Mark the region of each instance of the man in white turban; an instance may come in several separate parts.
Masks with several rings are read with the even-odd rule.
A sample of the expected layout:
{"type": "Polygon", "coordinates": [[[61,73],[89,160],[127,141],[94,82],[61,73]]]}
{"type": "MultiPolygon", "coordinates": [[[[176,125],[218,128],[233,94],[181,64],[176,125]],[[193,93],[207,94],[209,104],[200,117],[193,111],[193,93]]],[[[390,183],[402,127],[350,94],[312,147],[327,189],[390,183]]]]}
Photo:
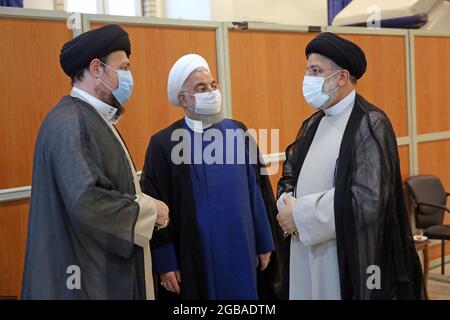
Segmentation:
{"type": "Polygon", "coordinates": [[[185,116],[153,136],[148,147],[141,182],[144,192],[169,204],[171,227],[156,232],[152,241],[153,271],[160,276],[159,298],[181,295],[181,299],[253,299],[274,297],[273,288],[277,265],[272,262],[268,269],[271,252],[275,249],[271,226],[275,226],[276,207],[269,181],[266,176],[260,176],[261,163],[251,164],[244,156],[244,162],[231,161],[226,156],[231,152],[239,158],[239,151],[248,156],[249,148],[234,146],[230,150],[226,148],[229,130],[235,133],[231,138],[245,142],[245,126],[240,122],[224,118],[221,106],[221,93],[205,59],[195,53],[182,56],[173,66],[168,76],[168,97],[172,105],[183,108],[185,116]],[[186,146],[178,153],[180,145],[186,146]],[[258,291],[259,286],[265,289],[258,291]]]}
{"type": "MultiPolygon", "coordinates": [[[[199,55],[195,54],[187,54],[179,59],[174,65],[169,73],[168,82],[168,97],[171,104],[175,106],[184,107],[187,119],[197,120],[191,123],[194,125],[199,125],[201,121],[205,127],[223,120],[224,116],[221,106],[221,93],[218,85],[212,77],[207,61],[199,55]],[[195,104],[195,101],[189,93],[180,95],[189,84],[186,80],[191,76],[205,81],[198,81],[199,89],[194,88],[195,93],[203,93],[202,103],[195,104]],[[212,90],[207,91],[207,83],[209,82],[212,90]]],[[[196,98],[201,98],[197,94],[196,98]]]]}

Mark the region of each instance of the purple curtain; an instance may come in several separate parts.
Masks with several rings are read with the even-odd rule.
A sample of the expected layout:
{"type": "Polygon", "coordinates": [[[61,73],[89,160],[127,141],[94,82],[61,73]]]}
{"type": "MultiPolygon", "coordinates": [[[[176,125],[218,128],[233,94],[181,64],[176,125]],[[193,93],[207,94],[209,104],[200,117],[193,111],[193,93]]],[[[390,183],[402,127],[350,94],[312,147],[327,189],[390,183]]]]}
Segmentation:
{"type": "Polygon", "coordinates": [[[331,25],[334,18],[337,14],[349,4],[352,0],[328,0],[328,25],[331,25]]]}
{"type": "Polygon", "coordinates": [[[13,7],[19,7],[23,8],[23,0],[0,0],[0,6],[13,7]]]}

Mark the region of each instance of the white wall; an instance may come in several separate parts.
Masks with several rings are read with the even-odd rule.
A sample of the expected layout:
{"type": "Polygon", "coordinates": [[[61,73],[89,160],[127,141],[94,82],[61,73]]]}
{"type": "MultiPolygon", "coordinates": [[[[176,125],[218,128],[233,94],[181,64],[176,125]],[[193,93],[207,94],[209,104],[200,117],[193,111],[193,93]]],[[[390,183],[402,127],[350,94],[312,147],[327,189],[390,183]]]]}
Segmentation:
{"type": "Polygon", "coordinates": [[[54,0],[24,0],[24,8],[35,9],[41,9],[50,10],[54,10],[54,0]]]}
{"type": "Polygon", "coordinates": [[[216,21],[234,21],[234,4],[235,0],[210,0],[211,6],[211,20],[216,21]]]}
{"type": "Polygon", "coordinates": [[[160,0],[164,2],[165,11],[164,16],[170,18],[196,19],[201,20],[228,21],[251,21],[301,25],[327,25],[327,0],[221,0],[160,0]]]}
{"type": "Polygon", "coordinates": [[[166,4],[165,7],[166,11],[165,13],[167,17],[178,19],[208,20],[211,20],[210,0],[165,0],[166,4]]]}
{"type": "MultiPolygon", "coordinates": [[[[161,17],[201,20],[226,21],[249,21],[268,22],[299,25],[327,25],[327,0],[224,0],[157,0],[162,10],[161,17]]],[[[24,7],[28,8],[54,10],[54,0],[24,0],[24,7]]]]}
{"type": "Polygon", "coordinates": [[[233,7],[233,11],[234,19],[238,21],[261,21],[278,23],[300,25],[327,25],[327,0],[247,0],[234,0],[233,7]]]}

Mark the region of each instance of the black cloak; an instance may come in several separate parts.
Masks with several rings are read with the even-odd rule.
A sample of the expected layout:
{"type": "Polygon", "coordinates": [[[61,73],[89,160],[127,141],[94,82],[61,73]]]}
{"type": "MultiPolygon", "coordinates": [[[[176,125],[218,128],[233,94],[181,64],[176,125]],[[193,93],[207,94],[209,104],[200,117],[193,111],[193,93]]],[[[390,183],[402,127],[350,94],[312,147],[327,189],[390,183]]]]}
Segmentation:
{"type": "Polygon", "coordinates": [[[65,96],[46,117],[41,126],[35,146],[32,186],[28,227],[28,233],[21,295],[23,299],[124,299],[145,299],[144,253],[142,248],[134,244],[135,225],[139,215],[139,205],[136,201],[136,192],[129,163],[122,146],[111,129],[94,107],[79,99],[71,96],[65,96]],[[70,286],[72,276],[76,275],[75,270],[78,270],[80,287],[70,286]]]}
{"type": "MultiPolygon", "coordinates": [[[[171,222],[167,228],[154,232],[151,242],[152,249],[171,243],[174,244],[180,268],[182,282],[181,289],[181,299],[194,300],[208,298],[206,284],[203,278],[203,267],[201,249],[197,230],[194,197],[192,193],[192,187],[189,164],[174,165],[171,160],[171,150],[179,141],[170,141],[173,130],[184,128],[184,119],[180,119],[151,138],[147,151],[144,167],[141,178],[141,184],[143,192],[168,204],[170,210],[171,222]]],[[[275,249],[272,253],[269,265],[263,272],[258,271],[257,278],[258,294],[260,299],[273,299],[278,298],[281,292],[281,270],[282,260],[280,256],[283,239],[281,232],[276,220],[277,210],[273,192],[267,175],[261,175],[260,170],[264,165],[260,162],[255,165],[257,182],[261,189],[274,239],[275,249]]],[[[158,284],[157,294],[159,299],[174,296],[169,294],[158,284]]],[[[246,127],[240,122],[233,120],[239,129],[246,131],[246,127]]]]}
{"type": "MultiPolygon", "coordinates": [[[[334,180],[335,192],[334,200],[337,250],[340,276],[341,296],[343,300],[360,299],[422,299],[426,295],[420,261],[416,252],[404,199],[397,146],[395,134],[388,118],[382,110],[371,104],[357,93],[353,109],[344,132],[336,167],[334,180]],[[381,275],[381,289],[369,289],[366,283],[370,274],[367,268],[372,265],[379,266],[381,275]]],[[[278,197],[284,193],[294,191],[302,166],[324,112],[319,110],[303,123],[295,141],[286,149],[286,160],[283,167],[283,175],[278,184],[278,197]]],[[[283,286],[283,298],[288,298],[290,236],[285,244],[285,267],[283,286]]]]}

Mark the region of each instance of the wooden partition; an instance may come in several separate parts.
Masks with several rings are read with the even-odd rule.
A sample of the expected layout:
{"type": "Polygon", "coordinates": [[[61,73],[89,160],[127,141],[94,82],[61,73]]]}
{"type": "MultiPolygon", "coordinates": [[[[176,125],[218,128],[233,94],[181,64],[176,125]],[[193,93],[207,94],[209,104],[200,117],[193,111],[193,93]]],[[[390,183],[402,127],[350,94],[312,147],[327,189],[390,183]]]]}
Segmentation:
{"type": "MultiPolygon", "coordinates": [[[[27,186],[31,184],[32,161],[36,136],[41,122],[50,109],[70,90],[70,79],[62,72],[59,62],[59,53],[62,45],[72,38],[72,31],[66,27],[66,14],[59,14],[60,18],[44,17],[29,18],[25,17],[0,17],[0,69],[2,73],[0,80],[0,89],[2,99],[0,126],[0,189],[4,189],[27,186]]],[[[0,203],[0,296],[18,296],[20,292],[26,236],[28,213],[28,200],[0,203]]]]}
{"type": "Polygon", "coordinates": [[[5,297],[19,297],[21,288],[23,265],[27,234],[29,200],[16,201],[0,203],[0,296],[5,297]]]}
{"type": "MultiPolygon", "coordinates": [[[[431,174],[439,176],[446,190],[450,193],[450,139],[444,139],[446,140],[441,140],[425,142],[419,143],[418,153],[419,159],[419,166],[420,174],[431,174]]],[[[450,224],[450,215],[447,214],[447,220],[450,224]]]]}
{"type": "MultiPolygon", "coordinates": [[[[416,145],[417,174],[434,175],[440,177],[446,191],[450,192],[450,103],[448,95],[450,84],[450,66],[449,62],[450,50],[450,34],[434,34],[426,31],[412,30],[410,34],[412,60],[412,82],[413,112],[415,120],[413,134],[416,145]]],[[[441,255],[439,242],[430,249],[430,259],[437,259],[441,255]]],[[[450,215],[445,213],[444,224],[450,224],[450,215]]],[[[450,241],[446,243],[446,254],[450,255],[450,241]]],[[[450,206],[449,200],[446,206],[450,206]]]]}
{"type": "MultiPolygon", "coordinates": [[[[197,53],[207,58],[213,74],[221,83],[225,109],[231,117],[244,122],[251,129],[279,129],[279,148],[266,150],[267,157],[278,165],[278,171],[269,177],[275,189],[281,174],[285,147],[293,141],[303,120],[314,112],[303,99],[301,86],[306,64],[304,47],[318,32],[308,32],[307,28],[258,24],[250,26],[249,30],[237,30],[229,23],[219,23],[89,15],[83,15],[83,30],[117,22],[129,33],[132,44],[131,66],[136,85],[131,100],[125,107],[127,111],[118,126],[130,150],[138,170],[142,168],[148,141],[152,135],[183,116],[182,110],[169,104],[167,96],[167,78],[169,70],[177,59],[186,53],[197,53]]],[[[62,45],[72,37],[72,31],[67,28],[64,14],[58,15],[54,13],[44,19],[38,17],[44,14],[39,10],[28,16],[3,15],[0,9],[0,68],[4,76],[0,78],[0,91],[3,95],[2,117],[0,117],[0,207],[0,296],[18,296],[20,292],[28,215],[28,199],[4,202],[3,193],[4,189],[30,186],[32,162],[35,138],[42,119],[61,97],[70,91],[70,80],[63,73],[59,65],[59,52],[62,45]]],[[[360,45],[366,53],[368,64],[367,72],[358,83],[358,91],[371,102],[385,110],[391,120],[398,138],[401,170],[403,179],[415,174],[435,174],[440,176],[446,188],[450,191],[450,128],[447,90],[450,84],[450,37],[397,30],[372,30],[353,28],[326,28],[360,45]]]]}
{"type": "Polygon", "coordinates": [[[59,53],[63,44],[72,38],[72,31],[67,29],[65,21],[23,19],[1,18],[0,23],[1,40],[0,45],[0,69],[2,73],[0,80],[0,92],[2,92],[2,115],[0,119],[0,148],[2,152],[0,156],[0,189],[17,187],[29,185],[31,180],[31,167],[35,138],[41,122],[49,110],[58,102],[61,97],[70,91],[70,80],[62,71],[59,61],[59,53]]]}
{"type": "Polygon", "coordinates": [[[410,146],[406,145],[402,145],[398,147],[400,163],[400,167],[401,171],[402,179],[404,181],[411,175],[410,166],[410,146]]]}
{"type": "MultiPolygon", "coordinates": [[[[450,84],[450,36],[428,36],[420,34],[413,36],[415,64],[415,91],[417,122],[417,131],[418,135],[441,132],[450,131],[450,100],[449,96],[450,84]]],[[[450,188],[450,179],[447,184],[450,188]]]]}
{"type": "MultiPolygon", "coordinates": [[[[450,101],[449,97],[450,79],[450,35],[440,35],[417,31],[413,31],[411,36],[414,58],[414,91],[418,148],[418,174],[429,174],[439,176],[446,190],[450,193],[450,101]]],[[[450,215],[446,214],[445,223],[450,224],[450,215]]]]}

